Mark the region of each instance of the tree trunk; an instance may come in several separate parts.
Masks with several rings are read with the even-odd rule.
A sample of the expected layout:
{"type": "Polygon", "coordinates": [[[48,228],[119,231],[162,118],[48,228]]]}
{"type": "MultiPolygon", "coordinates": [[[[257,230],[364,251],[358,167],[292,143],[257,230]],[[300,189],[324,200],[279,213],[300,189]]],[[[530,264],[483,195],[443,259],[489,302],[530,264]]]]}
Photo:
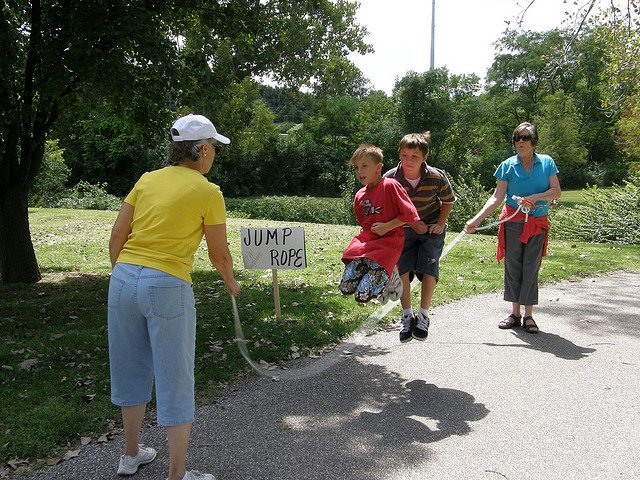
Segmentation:
{"type": "Polygon", "coordinates": [[[18,185],[0,189],[0,281],[5,284],[14,283],[37,283],[41,277],[30,233],[28,214],[28,190],[18,185]]]}

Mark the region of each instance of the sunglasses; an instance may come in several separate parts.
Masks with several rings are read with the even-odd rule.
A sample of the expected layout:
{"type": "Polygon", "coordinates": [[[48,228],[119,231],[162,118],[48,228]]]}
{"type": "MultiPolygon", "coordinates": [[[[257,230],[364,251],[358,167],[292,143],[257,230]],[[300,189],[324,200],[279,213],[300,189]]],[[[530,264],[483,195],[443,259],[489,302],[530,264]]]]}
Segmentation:
{"type": "Polygon", "coordinates": [[[513,136],[513,142],[524,141],[530,141],[532,140],[532,136],[530,135],[517,135],[513,136]]]}
{"type": "Polygon", "coordinates": [[[222,146],[218,144],[211,144],[214,149],[216,154],[219,154],[221,152],[222,148],[222,146]]]}

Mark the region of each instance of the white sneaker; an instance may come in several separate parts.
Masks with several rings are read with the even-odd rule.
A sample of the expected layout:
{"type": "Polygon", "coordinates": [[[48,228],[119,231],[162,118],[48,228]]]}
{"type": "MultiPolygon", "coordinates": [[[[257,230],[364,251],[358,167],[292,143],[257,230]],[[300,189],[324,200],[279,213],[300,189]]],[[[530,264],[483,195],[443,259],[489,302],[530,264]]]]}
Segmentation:
{"type": "Polygon", "coordinates": [[[157,454],[156,450],[150,447],[144,447],[143,445],[139,445],[139,450],[136,456],[122,455],[120,458],[117,474],[120,475],[131,475],[135,474],[140,466],[151,462],[155,459],[157,454]]]}
{"type": "Polygon", "coordinates": [[[403,291],[403,284],[397,268],[397,266],[395,266],[388,284],[386,289],[390,300],[394,301],[398,300],[401,296],[403,291]]]}
{"type": "Polygon", "coordinates": [[[183,480],[215,480],[214,476],[210,474],[203,474],[196,470],[190,470],[192,471],[187,471],[184,477],[183,476],[183,480]]]}
{"type": "Polygon", "coordinates": [[[402,281],[398,272],[397,266],[395,266],[393,270],[392,275],[384,289],[382,293],[378,296],[378,300],[382,305],[386,304],[389,300],[393,301],[397,301],[401,297],[403,289],[402,281]]]}

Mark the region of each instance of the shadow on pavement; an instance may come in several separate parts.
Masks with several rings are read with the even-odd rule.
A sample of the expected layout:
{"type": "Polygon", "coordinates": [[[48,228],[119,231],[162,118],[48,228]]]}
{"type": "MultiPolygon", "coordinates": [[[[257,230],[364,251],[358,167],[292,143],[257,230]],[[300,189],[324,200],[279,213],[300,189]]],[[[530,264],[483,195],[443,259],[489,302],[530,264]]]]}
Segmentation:
{"type": "Polygon", "coordinates": [[[243,461],[224,465],[214,460],[211,468],[223,479],[323,479],[334,478],[367,479],[384,478],[385,472],[398,470],[428,461],[431,453],[426,445],[454,435],[465,435],[472,432],[471,422],[484,418],[490,411],[482,404],[476,403],[473,396],[463,391],[439,387],[424,380],[414,380],[406,383],[404,379],[380,366],[365,363],[359,356],[378,355],[378,351],[368,352],[369,347],[359,347],[357,355],[345,359],[319,376],[293,382],[271,383],[259,389],[251,405],[237,405],[229,398],[222,413],[213,405],[210,414],[220,418],[211,419],[212,427],[206,430],[226,432],[218,438],[194,439],[194,449],[207,449],[212,458],[235,458],[243,461]],[[254,416],[256,420],[241,427],[235,424],[239,415],[254,416]]]}
{"type": "Polygon", "coordinates": [[[559,358],[567,360],[579,360],[588,356],[588,354],[595,352],[596,349],[588,347],[583,347],[575,344],[569,340],[556,334],[545,332],[541,330],[536,334],[527,333],[523,328],[516,328],[511,331],[512,335],[524,343],[511,344],[484,343],[484,345],[491,346],[505,347],[524,348],[531,349],[545,353],[549,353],[559,358]]]}

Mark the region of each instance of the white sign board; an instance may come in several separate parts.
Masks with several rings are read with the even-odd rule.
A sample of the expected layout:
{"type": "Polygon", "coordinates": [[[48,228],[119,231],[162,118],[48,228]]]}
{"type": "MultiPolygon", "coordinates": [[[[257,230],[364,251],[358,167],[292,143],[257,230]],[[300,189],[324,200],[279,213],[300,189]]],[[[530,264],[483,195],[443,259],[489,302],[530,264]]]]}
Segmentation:
{"type": "Polygon", "coordinates": [[[241,228],[241,248],[245,269],[306,269],[306,258],[304,228],[300,227],[283,227],[281,228],[241,228]]]}

